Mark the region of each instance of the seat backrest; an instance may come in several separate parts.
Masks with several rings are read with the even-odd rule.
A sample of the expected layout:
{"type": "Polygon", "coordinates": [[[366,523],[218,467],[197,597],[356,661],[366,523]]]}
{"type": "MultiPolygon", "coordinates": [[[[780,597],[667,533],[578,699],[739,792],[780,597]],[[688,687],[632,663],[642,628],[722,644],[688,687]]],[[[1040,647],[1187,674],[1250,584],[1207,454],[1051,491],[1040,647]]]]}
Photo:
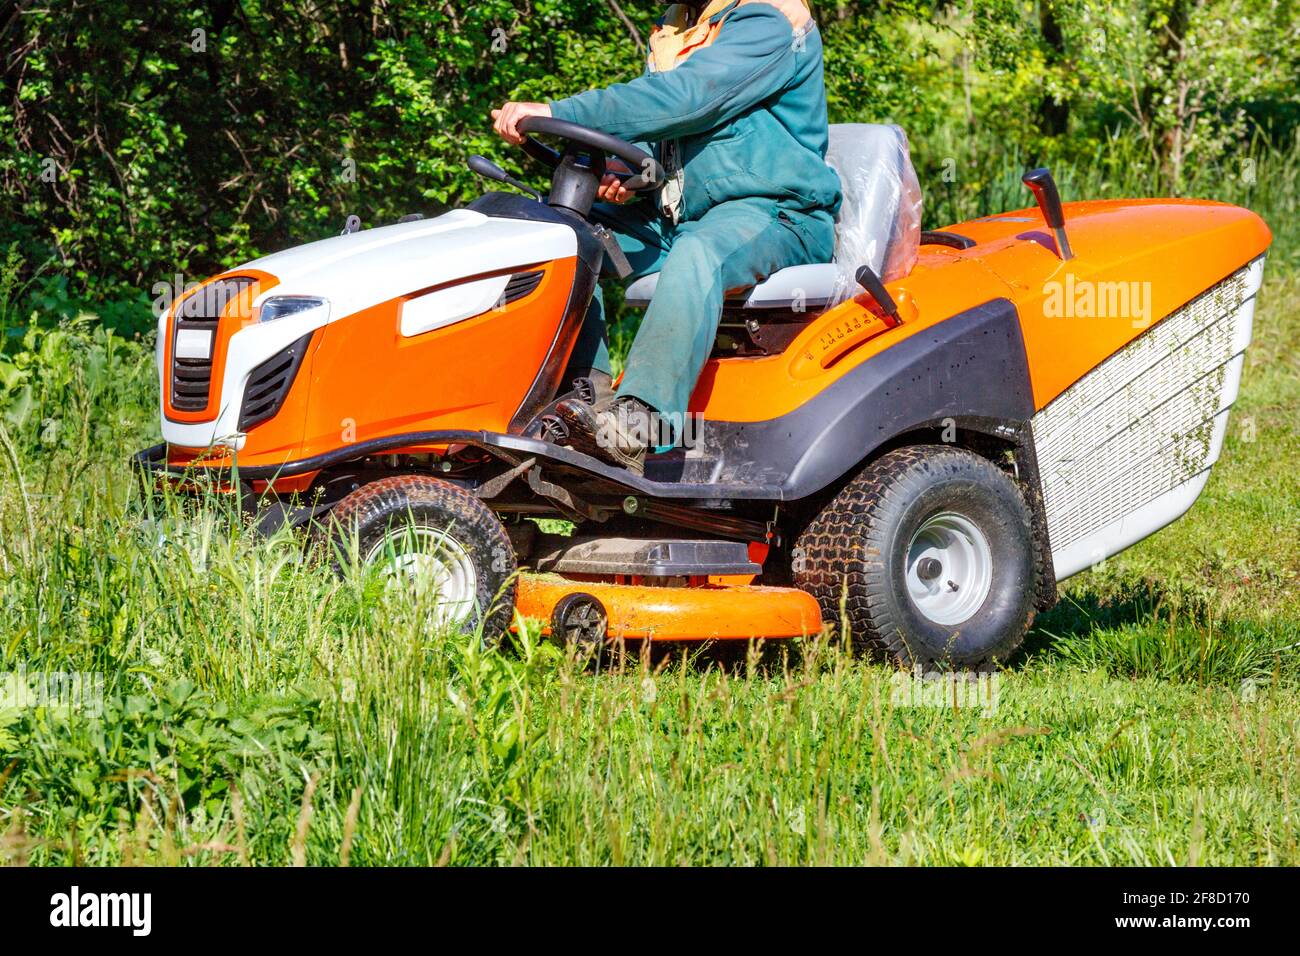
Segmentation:
{"type": "Polygon", "coordinates": [[[826,161],[840,176],[844,199],[837,219],[834,261],[840,272],[836,302],[861,293],[854,274],[863,265],[870,265],[886,282],[909,274],[916,261],[920,245],[922,194],[911,160],[908,139],[900,126],[877,124],[832,124],[829,129],[829,146],[826,161]]]}

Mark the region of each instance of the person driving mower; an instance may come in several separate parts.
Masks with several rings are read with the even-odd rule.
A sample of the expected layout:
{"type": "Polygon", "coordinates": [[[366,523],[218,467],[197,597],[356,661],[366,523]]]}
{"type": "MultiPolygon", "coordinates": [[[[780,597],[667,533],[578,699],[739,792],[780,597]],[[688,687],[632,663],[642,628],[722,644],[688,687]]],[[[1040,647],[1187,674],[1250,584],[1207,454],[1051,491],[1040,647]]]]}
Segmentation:
{"type": "Polygon", "coordinates": [[[611,228],[632,268],[630,279],[660,272],[656,292],[634,340],[618,390],[613,390],[602,294],[598,287],[570,360],[570,375],[591,379],[594,403],[566,398],[555,409],[568,428],[570,447],[641,474],[647,450],[666,451],[682,440],[690,396],[714,342],[727,291],[751,287],[784,267],[831,262],[842,187],[836,174],[826,163],[828,125],[821,40],[808,6],[800,0],[713,0],[671,5],[650,36],[647,72],[642,77],[548,103],[508,102],[492,113],[498,134],[515,145],[525,140],[517,125],[529,116],[554,117],[652,147],[667,176],[654,201],[635,202],[614,173],[604,176],[591,218],[611,228]]]}

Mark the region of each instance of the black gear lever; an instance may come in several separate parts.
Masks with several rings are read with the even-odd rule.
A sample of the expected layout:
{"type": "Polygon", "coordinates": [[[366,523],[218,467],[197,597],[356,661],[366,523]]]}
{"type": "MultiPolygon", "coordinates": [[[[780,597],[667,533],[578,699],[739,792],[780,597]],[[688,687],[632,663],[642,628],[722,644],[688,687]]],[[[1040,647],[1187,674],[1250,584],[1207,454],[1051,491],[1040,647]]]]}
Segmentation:
{"type": "Polygon", "coordinates": [[[1047,225],[1053,231],[1059,257],[1064,262],[1074,257],[1065,229],[1065,220],[1062,205],[1054,179],[1048,168],[1041,167],[1025,173],[1021,180],[1033,193],[1047,225]]]}
{"type": "Polygon", "coordinates": [[[471,171],[485,178],[508,184],[531,195],[539,201],[544,201],[541,193],[508,174],[499,166],[481,155],[474,154],[470,157],[467,164],[471,171]]]}

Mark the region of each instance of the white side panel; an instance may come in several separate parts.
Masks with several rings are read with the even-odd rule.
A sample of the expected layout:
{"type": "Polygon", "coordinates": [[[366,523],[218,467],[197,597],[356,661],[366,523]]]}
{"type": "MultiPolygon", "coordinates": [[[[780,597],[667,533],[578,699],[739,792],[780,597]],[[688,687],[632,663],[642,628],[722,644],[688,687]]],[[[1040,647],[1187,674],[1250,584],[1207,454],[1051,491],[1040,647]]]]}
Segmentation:
{"type": "Polygon", "coordinates": [[[237,430],[246,385],[252,370],[305,335],[327,324],[331,314],[330,305],[324,305],[267,323],[252,325],[234,334],[228,343],[221,393],[221,405],[215,421],[196,423],[171,422],[164,414],[162,420],[163,439],[170,444],[193,448],[226,447],[238,450],[244,445],[245,436],[237,430]]]}
{"type": "Polygon", "coordinates": [[[161,399],[167,360],[166,339],[167,324],[172,310],[168,309],[157,319],[157,326],[155,348],[155,363],[160,389],[159,394],[161,399]]]}
{"type": "Polygon", "coordinates": [[[487,279],[454,285],[408,300],[402,304],[400,326],[402,336],[410,337],[444,327],[488,311],[500,302],[511,276],[505,274],[487,279]]]}
{"type": "Polygon", "coordinates": [[[1127,548],[1182,515],[1199,495],[1222,448],[1230,405],[1236,400],[1264,262],[1261,257],[1178,310],[1091,371],[1034,417],[1032,424],[1042,481],[1045,508],[1057,580],[1061,580],[1127,548]]]}
{"type": "Polygon", "coordinates": [[[376,252],[398,244],[427,241],[439,235],[477,226],[488,218],[481,214],[467,210],[454,210],[440,217],[374,228],[306,243],[260,258],[241,267],[267,272],[285,278],[314,272],[327,271],[344,260],[376,252]]]}

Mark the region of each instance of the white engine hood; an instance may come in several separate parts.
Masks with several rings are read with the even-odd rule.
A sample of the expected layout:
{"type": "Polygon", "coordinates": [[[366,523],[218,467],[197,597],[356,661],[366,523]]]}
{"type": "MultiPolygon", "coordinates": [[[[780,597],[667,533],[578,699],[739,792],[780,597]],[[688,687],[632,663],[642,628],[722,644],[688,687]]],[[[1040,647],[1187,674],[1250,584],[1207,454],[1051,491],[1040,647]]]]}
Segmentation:
{"type": "Polygon", "coordinates": [[[330,301],[330,322],[369,307],[415,291],[482,274],[577,255],[577,240],[572,228],[555,223],[496,218],[468,210],[455,210],[436,218],[367,229],[302,245],[249,262],[235,271],[249,269],[267,272],[279,279],[279,284],[258,296],[255,306],[269,296],[294,295],[322,297],[330,301]]]}

